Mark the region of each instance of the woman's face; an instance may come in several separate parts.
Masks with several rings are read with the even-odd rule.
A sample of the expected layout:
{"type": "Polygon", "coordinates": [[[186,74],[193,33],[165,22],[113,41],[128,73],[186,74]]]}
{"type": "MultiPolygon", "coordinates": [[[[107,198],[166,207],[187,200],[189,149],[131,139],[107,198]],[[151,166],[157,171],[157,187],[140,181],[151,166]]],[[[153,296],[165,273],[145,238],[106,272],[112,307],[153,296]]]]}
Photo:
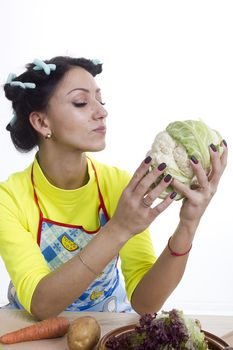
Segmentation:
{"type": "Polygon", "coordinates": [[[57,87],[49,102],[49,105],[46,114],[52,134],[52,140],[57,143],[57,146],[74,150],[78,150],[82,152],[89,151],[97,151],[102,150],[105,146],[106,122],[107,112],[102,105],[101,93],[92,75],[81,67],[76,67],[69,70],[57,87]]]}

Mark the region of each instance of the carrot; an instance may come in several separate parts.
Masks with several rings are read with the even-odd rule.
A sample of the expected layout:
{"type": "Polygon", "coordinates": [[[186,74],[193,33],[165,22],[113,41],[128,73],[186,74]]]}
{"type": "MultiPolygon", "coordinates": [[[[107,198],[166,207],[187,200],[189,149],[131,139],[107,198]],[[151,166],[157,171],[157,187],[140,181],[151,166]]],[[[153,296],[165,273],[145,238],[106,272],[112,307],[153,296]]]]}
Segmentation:
{"type": "Polygon", "coordinates": [[[31,325],[3,335],[0,338],[0,342],[4,344],[12,344],[20,342],[36,340],[43,339],[60,337],[66,334],[68,330],[69,326],[69,320],[65,317],[55,317],[53,318],[49,318],[31,325]]]}

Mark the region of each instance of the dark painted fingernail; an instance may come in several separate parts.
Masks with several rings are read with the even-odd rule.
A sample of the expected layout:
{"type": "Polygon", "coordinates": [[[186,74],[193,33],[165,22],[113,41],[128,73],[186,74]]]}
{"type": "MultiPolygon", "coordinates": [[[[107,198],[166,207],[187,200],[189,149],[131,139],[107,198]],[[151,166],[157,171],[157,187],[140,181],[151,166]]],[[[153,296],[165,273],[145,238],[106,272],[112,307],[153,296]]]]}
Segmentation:
{"type": "Polygon", "coordinates": [[[172,177],[170,174],[167,174],[164,178],[164,182],[168,183],[170,181],[172,177]]]}
{"type": "Polygon", "coordinates": [[[164,170],[166,167],[167,166],[166,163],[161,163],[158,167],[157,169],[160,171],[164,170]]]}
{"type": "Polygon", "coordinates": [[[146,164],[150,163],[152,159],[150,156],[147,156],[144,161],[146,164]]]}
{"type": "Polygon", "coordinates": [[[214,144],[210,144],[210,149],[211,147],[212,151],[216,152],[217,150],[216,146],[214,144]]]}
{"type": "Polygon", "coordinates": [[[177,193],[178,192],[173,192],[170,194],[170,198],[173,199],[176,197],[177,193]]]}
{"type": "Polygon", "coordinates": [[[198,164],[198,161],[195,156],[191,156],[190,160],[191,158],[191,160],[194,164],[198,164]]]}
{"type": "Polygon", "coordinates": [[[225,146],[226,147],[227,147],[227,143],[223,138],[222,142],[225,146]]]}

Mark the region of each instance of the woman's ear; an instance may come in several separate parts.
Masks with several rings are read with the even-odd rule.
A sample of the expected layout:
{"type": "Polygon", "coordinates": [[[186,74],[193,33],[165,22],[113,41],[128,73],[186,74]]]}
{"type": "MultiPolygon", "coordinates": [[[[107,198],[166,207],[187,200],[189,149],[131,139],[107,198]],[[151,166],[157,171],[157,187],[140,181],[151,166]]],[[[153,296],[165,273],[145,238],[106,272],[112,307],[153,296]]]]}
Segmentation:
{"type": "Polygon", "coordinates": [[[50,128],[48,119],[43,112],[37,112],[34,111],[29,115],[29,119],[32,126],[43,138],[46,138],[48,134],[51,134],[51,130],[50,128]]]}

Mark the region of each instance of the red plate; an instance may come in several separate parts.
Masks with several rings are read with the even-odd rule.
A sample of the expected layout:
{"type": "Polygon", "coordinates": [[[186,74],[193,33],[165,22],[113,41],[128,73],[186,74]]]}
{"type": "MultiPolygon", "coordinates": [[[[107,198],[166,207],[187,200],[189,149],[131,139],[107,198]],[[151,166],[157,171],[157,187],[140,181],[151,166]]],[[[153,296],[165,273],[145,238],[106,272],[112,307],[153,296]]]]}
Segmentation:
{"type": "MultiPolygon", "coordinates": [[[[125,326],[118,328],[117,328],[109,332],[101,338],[98,347],[99,350],[107,350],[106,346],[105,346],[107,341],[108,341],[111,336],[120,336],[120,335],[125,333],[132,332],[135,328],[136,324],[133,324],[125,326]]],[[[213,334],[206,331],[202,331],[205,333],[206,340],[208,341],[208,348],[211,350],[221,350],[228,346],[229,346],[225,341],[213,334]]]]}

